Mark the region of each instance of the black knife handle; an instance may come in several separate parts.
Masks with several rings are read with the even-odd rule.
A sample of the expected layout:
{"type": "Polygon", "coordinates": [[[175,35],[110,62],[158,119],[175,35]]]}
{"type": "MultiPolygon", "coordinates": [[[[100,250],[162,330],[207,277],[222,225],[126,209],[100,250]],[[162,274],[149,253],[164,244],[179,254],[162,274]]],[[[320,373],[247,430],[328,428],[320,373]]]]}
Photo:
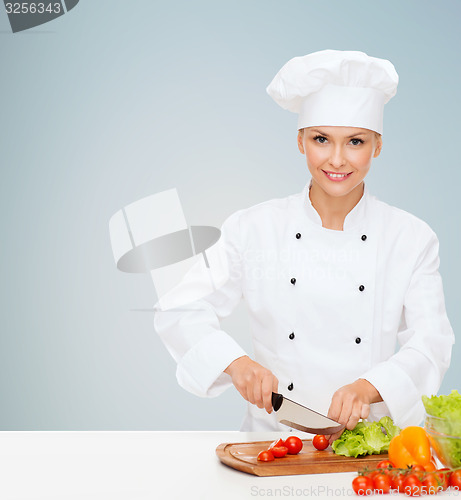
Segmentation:
{"type": "Polygon", "coordinates": [[[278,411],[280,408],[282,404],[283,400],[283,395],[276,393],[273,392],[272,395],[272,404],[274,411],[278,411]]]}

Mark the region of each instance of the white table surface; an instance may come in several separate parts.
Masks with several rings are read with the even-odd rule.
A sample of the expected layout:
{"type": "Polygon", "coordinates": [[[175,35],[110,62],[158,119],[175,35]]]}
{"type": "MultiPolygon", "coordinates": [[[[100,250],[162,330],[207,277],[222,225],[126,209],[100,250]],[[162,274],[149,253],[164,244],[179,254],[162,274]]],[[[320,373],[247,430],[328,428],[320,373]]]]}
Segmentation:
{"type": "MultiPolygon", "coordinates": [[[[248,442],[260,440],[273,440],[282,436],[278,433],[202,432],[80,432],[0,432],[0,500],[7,500],[59,500],[164,500],[177,499],[230,500],[272,498],[304,499],[309,498],[358,498],[351,489],[351,483],[356,473],[322,474],[272,477],[258,477],[234,470],[222,464],[216,456],[215,449],[222,442],[248,442]]],[[[436,498],[448,496],[461,498],[461,492],[444,492],[436,498]]],[[[404,494],[396,498],[406,498],[404,494]]]]}

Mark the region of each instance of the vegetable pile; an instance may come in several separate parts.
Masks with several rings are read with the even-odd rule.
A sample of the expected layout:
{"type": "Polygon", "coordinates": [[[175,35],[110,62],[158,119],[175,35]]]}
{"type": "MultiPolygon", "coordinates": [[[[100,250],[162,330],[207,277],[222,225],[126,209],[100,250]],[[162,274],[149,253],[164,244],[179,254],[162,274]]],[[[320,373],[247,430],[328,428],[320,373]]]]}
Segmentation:
{"type": "Polygon", "coordinates": [[[366,469],[360,472],[358,476],[353,479],[352,484],[353,489],[356,494],[361,495],[396,493],[403,493],[408,496],[419,496],[435,494],[445,490],[449,487],[455,490],[461,490],[461,469],[442,469],[430,471],[424,470],[424,467],[417,465],[407,468],[395,468],[393,463],[387,460],[379,463],[376,469],[366,469]]]}
{"type": "Polygon", "coordinates": [[[390,417],[386,416],[381,418],[378,422],[367,422],[365,421],[359,422],[353,430],[345,430],[339,438],[333,442],[332,447],[333,451],[339,455],[357,457],[362,455],[375,454],[379,454],[388,451],[391,440],[400,433],[400,428],[395,425],[390,417]]]}
{"type": "Polygon", "coordinates": [[[408,496],[433,495],[450,487],[457,490],[461,489],[461,468],[455,468],[451,469],[445,468],[437,470],[436,464],[432,456],[429,438],[425,430],[417,426],[410,426],[403,429],[400,433],[393,437],[389,446],[389,460],[381,461],[375,470],[364,470],[353,480],[352,486],[357,495],[368,495],[374,493],[390,493],[397,492],[404,493],[408,496]]]}

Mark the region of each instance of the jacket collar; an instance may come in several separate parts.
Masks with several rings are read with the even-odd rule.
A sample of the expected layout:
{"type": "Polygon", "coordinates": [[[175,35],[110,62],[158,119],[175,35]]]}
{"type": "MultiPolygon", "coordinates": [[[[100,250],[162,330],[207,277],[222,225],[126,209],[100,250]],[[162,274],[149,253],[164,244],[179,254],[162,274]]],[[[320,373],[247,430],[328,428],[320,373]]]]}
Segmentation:
{"type": "MultiPolygon", "coordinates": [[[[366,185],[364,182],[364,191],[361,198],[357,204],[346,216],[343,229],[345,231],[355,228],[363,223],[367,211],[366,208],[370,196],[366,185]]],[[[305,213],[310,221],[318,226],[322,227],[322,222],[320,216],[311,203],[309,196],[309,192],[312,180],[304,187],[301,197],[305,213]]]]}

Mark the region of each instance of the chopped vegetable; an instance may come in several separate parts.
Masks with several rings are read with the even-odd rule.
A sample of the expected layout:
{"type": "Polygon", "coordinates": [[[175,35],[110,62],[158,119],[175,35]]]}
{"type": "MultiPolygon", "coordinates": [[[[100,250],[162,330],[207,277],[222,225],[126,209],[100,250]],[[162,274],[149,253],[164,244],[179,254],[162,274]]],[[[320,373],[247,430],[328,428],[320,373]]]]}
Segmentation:
{"type": "Polygon", "coordinates": [[[358,456],[372,454],[379,454],[387,451],[392,438],[400,432],[400,428],[395,426],[391,418],[387,416],[382,418],[377,422],[359,422],[353,430],[345,430],[339,438],[333,442],[332,447],[333,451],[339,455],[358,457],[358,456]]]}
{"type": "Polygon", "coordinates": [[[277,446],[272,448],[268,451],[271,451],[275,458],[281,458],[287,455],[288,451],[288,448],[284,446],[277,446]]]}
{"type": "Polygon", "coordinates": [[[257,459],[259,461],[267,462],[269,461],[273,461],[275,458],[272,452],[268,450],[263,450],[258,454],[257,459]]]}
{"type": "Polygon", "coordinates": [[[299,437],[295,436],[289,436],[286,441],[280,438],[276,440],[270,445],[268,449],[260,452],[257,458],[260,461],[272,461],[272,460],[285,457],[288,454],[294,455],[299,453],[303,446],[303,442],[299,437]]]}
{"type": "Polygon", "coordinates": [[[272,450],[275,447],[283,447],[285,446],[285,442],[280,437],[279,439],[275,441],[269,446],[268,450],[272,450]]]}

